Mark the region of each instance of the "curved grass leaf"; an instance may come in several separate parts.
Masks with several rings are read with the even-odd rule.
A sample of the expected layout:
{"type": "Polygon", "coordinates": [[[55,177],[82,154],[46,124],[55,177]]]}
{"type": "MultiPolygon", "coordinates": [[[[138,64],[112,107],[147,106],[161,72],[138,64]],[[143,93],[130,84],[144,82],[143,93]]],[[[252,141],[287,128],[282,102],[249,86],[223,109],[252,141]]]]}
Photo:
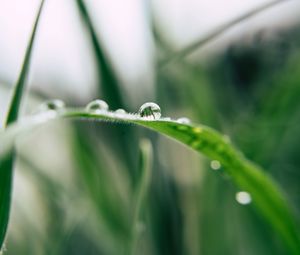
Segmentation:
{"type": "MultiPolygon", "coordinates": [[[[39,19],[42,9],[45,0],[42,0],[39,8],[35,22],[33,26],[32,32],[26,51],[20,74],[14,89],[12,97],[8,111],[7,120],[6,118],[5,127],[11,123],[15,122],[18,118],[20,108],[26,85],[26,82],[28,74],[34,41],[39,19]]],[[[13,152],[0,160],[0,250],[1,250],[4,240],[8,223],[10,207],[11,195],[12,182],[13,170],[14,154],[13,152]]]]}
{"type": "Polygon", "coordinates": [[[159,133],[170,137],[207,156],[211,159],[219,161],[229,176],[239,189],[249,192],[252,198],[253,204],[259,214],[265,219],[286,245],[289,254],[299,254],[300,246],[299,228],[290,207],[281,190],[273,180],[258,166],[249,161],[222,135],[216,131],[206,126],[193,124],[182,124],[175,121],[162,119],[158,120],[150,120],[138,117],[132,114],[118,114],[111,112],[88,113],[84,110],[78,109],[67,109],[60,112],[51,111],[25,119],[21,124],[15,124],[0,134],[0,142],[2,146],[0,149],[0,157],[3,158],[10,153],[17,136],[39,125],[52,119],[75,119],[123,123],[136,124],[153,130],[159,133]]]}
{"type": "Polygon", "coordinates": [[[210,42],[223,34],[234,26],[260,13],[264,11],[281,3],[287,2],[289,0],[277,0],[262,4],[261,6],[257,7],[242,15],[222,25],[216,29],[214,30],[204,37],[199,39],[183,49],[179,51],[172,54],[173,55],[164,60],[160,62],[160,67],[163,67],[168,64],[174,61],[182,59],[186,57],[190,54],[194,52],[194,51],[210,42]]]}

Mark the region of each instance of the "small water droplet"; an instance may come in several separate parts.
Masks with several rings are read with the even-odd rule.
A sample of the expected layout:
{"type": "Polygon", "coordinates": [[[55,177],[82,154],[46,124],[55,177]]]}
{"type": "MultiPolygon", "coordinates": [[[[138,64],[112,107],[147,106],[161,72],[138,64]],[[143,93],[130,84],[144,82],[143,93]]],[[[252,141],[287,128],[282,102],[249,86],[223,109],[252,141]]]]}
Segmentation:
{"type": "Polygon", "coordinates": [[[97,100],[92,101],[86,106],[86,110],[89,112],[95,112],[100,110],[101,111],[107,111],[109,108],[108,104],[104,101],[99,99],[95,99],[97,100]]]}
{"type": "Polygon", "coordinates": [[[126,114],[126,111],[123,109],[117,109],[115,112],[115,113],[120,114],[126,114]]]}
{"type": "Polygon", "coordinates": [[[140,117],[144,117],[152,119],[159,119],[161,116],[161,111],[160,107],[156,104],[151,102],[147,102],[140,107],[139,112],[140,117]]]}
{"type": "Polygon", "coordinates": [[[56,111],[64,108],[65,107],[65,103],[61,100],[57,99],[52,99],[54,100],[50,100],[43,103],[41,105],[39,108],[40,113],[41,112],[46,111],[56,111]]]}
{"type": "Polygon", "coordinates": [[[187,117],[183,117],[178,119],[177,118],[177,122],[183,124],[190,124],[191,123],[190,119],[186,118],[187,117]]]}
{"type": "Polygon", "coordinates": [[[250,204],[252,200],[251,196],[248,192],[244,191],[239,191],[241,192],[237,192],[235,197],[237,202],[243,205],[245,205],[250,204]]]}
{"type": "Polygon", "coordinates": [[[217,160],[212,160],[210,163],[211,168],[214,170],[219,170],[221,167],[221,163],[217,160]]]}

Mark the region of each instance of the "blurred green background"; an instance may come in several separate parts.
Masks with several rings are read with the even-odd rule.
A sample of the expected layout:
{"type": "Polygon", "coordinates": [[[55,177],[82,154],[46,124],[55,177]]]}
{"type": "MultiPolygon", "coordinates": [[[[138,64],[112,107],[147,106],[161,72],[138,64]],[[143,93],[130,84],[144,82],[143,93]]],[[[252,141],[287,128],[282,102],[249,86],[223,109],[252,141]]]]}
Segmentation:
{"type": "MultiPolygon", "coordinates": [[[[225,34],[199,48],[186,58],[180,58],[165,64],[164,60],[175,56],[179,50],[260,3],[259,1],[240,4],[230,0],[227,7],[220,1],[161,1],[125,1],[121,3],[114,1],[49,1],[45,4],[34,50],[30,83],[24,114],[31,114],[45,99],[60,98],[69,106],[83,106],[97,97],[106,101],[112,110],[120,108],[135,113],[143,102],[152,101],[159,104],[165,117],[187,117],[196,122],[208,125],[229,136],[235,145],[250,159],[264,167],[280,185],[293,206],[296,216],[300,218],[300,141],[299,137],[300,119],[300,36],[299,3],[292,1],[279,5],[235,26],[225,34]]],[[[282,243],[251,205],[240,205],[235,198],[238,191],[223,170],[213,170],[208,160],[174,141],[138,127],[105,123],[63,121],[45,125],[18,141],[18,155],[15,174],[12,212],[4,254],[56,255],[63,254],[147,254],[260,255],[271,254],[278,255],[287,254],[282,243]],[[149,181],[137,226],[133,227],[137,197],[143,177],[144,157],[151,167],[149,181]],[[141,142],[145,138],[151,141],[154,156],[142,155],[141,142]],[[136,240],[133,248],[133,228],[136,233],[136,240]]],[[[39,1],[4,1],[0,23],[0,46],[1,120],[5,117],[11,89],[16,79],[38,2],[39,1]]]]}

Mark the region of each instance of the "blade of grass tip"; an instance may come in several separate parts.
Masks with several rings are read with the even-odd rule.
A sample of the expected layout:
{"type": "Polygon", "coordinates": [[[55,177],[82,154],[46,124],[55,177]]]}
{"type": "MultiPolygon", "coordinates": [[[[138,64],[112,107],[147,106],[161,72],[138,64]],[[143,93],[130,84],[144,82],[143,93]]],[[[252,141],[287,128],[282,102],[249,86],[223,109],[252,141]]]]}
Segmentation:
{"type": "Polygon", "coordinates": [[[234,26],[260,13],[264,11],[281,3],[284,3],[290,0],[277,0],[265,3],[260,6],[255,8],[244,14],[224,24],[207,35],[203,38],[201,38],[188,46],[187,47],[172,54],[173,55],[160,62],[159,67],[162,68],[172,62],[178,61],[186,57],[192,53],[196,50],[210,42],[223,34],[234,26]]]}
{"type": "Polygon", "coordinates": [[[24,59],[20,73],[14,89],[7,116],[6,125],[11,123],[16,120],[17,120],[21,103],[22,98],[23,96],[29,69],[31,56],[35,37],[39,20],[44,2],[44,0],[42,0],[39,8],[30,39],[30,40],[27,47],[24,59]]]}
{"type": "MultiPolygon", "coordinates": [[[[32,32],[26,51],[20,74],[17,81],[13,92],[8,111],[7,118],[5,123],[5,127],[10,124],[14,122],[18,119],[19,112],[26,84],[26,80],[28,75],[33,46],[39,20],[44,2],[44,0],[42,0],[37,14],[35,22],[33,26],[32,32]]],[[[9,219],[12,183],[13,172],[14,152],[12,151],[10,155],[8,155],[2,160],[0,160],[0,250],[1,250],[5,237],[9,219]]]]}
{"type": "Polygon", "coordinates": [[[144,139],[140,143],[140,166],[141,174],[140,181],[138,185],[137,190],[135,197],[136,198],[133,217],[131,244],[130,242],[129,254],[131,255],[135,254],[135,252],[139,237],[141,231],[140,228],[142,213],[146,200],[149,187],[151,179],[152,159],[152,145],[150,140],[144,139]]]}
{"type": "Polygon", "coordinates": [[[110,102],[111,107],[115,108],[120,107],[124,107],[124,103],[120,90],[119,85],[114,72],[104,53],[103,48],[99,40],[86,6],[83,0],[76,0],[81,15],[84,21],[90,35],[92,41],[92,45],[94,50],[99,72],[101,69],[101,85],[104,97],[104,99],[110,102]]]}
{"type": "Polygon", "coordinates": [[[291,207],[283,192],[273,179],[259,167],[246,159],[223,135],[212,129],[203,125],[195,124],[185,124],[175,121],[159,120],[149,120],[130,114],[125,114],[119,115],[111,112],[95,113],[91,113],[87,112],[83,109],[66,109],[55,114],[45,113],[35,116],[29,117],[21,123],[14,124],[4,132],[0,133],[0,141],[3,145],[0,149],[0,159],[12,150],[14,142],[17,136],[35,127],[52,119],[59,118],[101,121],[107,121],[121,123],[136,124],[148,128],[172,138],[209,157],[210,159],[219,161],[223,168],[238,188],[247,192],[251,195],[253,206],[278,235],[286,246],[288,254],[298,255],[300,248],[300,239],[299,226],[291,207]]]}

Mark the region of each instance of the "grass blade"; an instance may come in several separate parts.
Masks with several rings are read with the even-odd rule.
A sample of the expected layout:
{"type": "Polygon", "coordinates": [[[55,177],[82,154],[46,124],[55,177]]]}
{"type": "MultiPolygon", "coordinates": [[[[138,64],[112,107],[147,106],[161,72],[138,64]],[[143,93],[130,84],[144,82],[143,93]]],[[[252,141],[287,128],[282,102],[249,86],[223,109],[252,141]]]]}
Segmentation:
{"type": "Polygon", "coordinates": [[[42,0],[39,8],[32,32],[26,51],[24,59],[19,77],[14,88],[14,89],[7,117],[6,124],[9,124],[16,120],[17,120],[21,103],[25,88],[26,84],[26,82],[29,70],[31,56],[35,37],[39,20],[44,2],[44,0],[42,0]]]}
{"type": "MultiPolygon", "coordinates": [[[[121,108],[125,108],[125,104],[122,95],[121,91],[120,84],[110,62],[107,57],[103,46],[97,35],[95,27],[89,14],[87,6],[84,0],[76,0],[77,5],[81,16],[87,29],[93,48],[93,52],[95,56],[98,74],[101,75],[99,85],[99,90],[103,92],[102,96],[104,100],[110,101],[110,108],[114,109],[121,108]]],[[[111,146],[116,150],[120,147],[121,142],[123,148],[121,153],[119,153],[120,157],[124,157],[122,161],[126,163],[133,176],[135,173],[135,168],[133,162],[133,153],[131,147],[128,142],[137,143],[137,140],[133,133],[131,129],[126,130],[128,136],[123,136],[124,131],[122,128],[117,130],[110,130],[111,134],[110,135],[111,146]]],[[[81,132],[79,129],[77,133],[81,132]]]]}
{"type": "Polygon", "coordinates": [[[139,236],[139,229],[138,227],[141,220],[142,214],[143,209],[147,195],[150,183],[151,178],[152,158],[152,143],[148,140],[145,139],[140,142],[140,166],[141,174],[140,181],[137,188],[135,205],[133,217],[132,230],[131,246],[129,250],[129,254],[134,255],[139,236]]]}
{"type": "Polygon", "coordinates": [[[194,52],[194,51],[210,42],[223,34],[234,26],[264,11],[281,3],[287,2],[289,0],[277,0],[262,4],[261,6],[257,7],[250,11],[224,24],[207,35],[203,38],[201,38],[188,46],[169,57],[160,63],[160,67],[163,67],[172,62],[175,61],[182,59],[186,57],[190,54],[194,52]]]}
{"type": "MultiPolygon", "coordinates": [[[[19,77],[15,86],[10,104],[6,121],[4,126],[6,126],[14,122],[18,119],[19,112],[26,84],[27,77],[28,75],[33,46],[39,20],[44,2],[44,0],[42,0],[39,8],[35,22],[33,27],[31,36],[27,47],[24,59],[19,77]]],[[[0,161],[0,250],[1,250],[4,240],[7,228],[9,217],[11,194],[12,183],[13,169],[14,153],[12,152],[11,154],[1,160],[0,161]]]]}
{"type": "Polygon", "coordinates": [[[105,100],[109,101],[111,106],[114,108],[120,107],[124,107],[124,105],[118,82],[109,62],[108,61],[102,46],[97,36],[96,31],[94,27],[86,6],[83,0],[76,0],[78,8],[83,19],[89,32],[92,43],[93,48],[97,63],[98,70],[101,71],[101,87],[103,91],[103,96],[105,100]]]}
{"type": "Polygon", "coordinates": [[[66,109],[65,111],[56,113],[52,111],[28,118],[24,123],[13,125],[4,132],[0,134],[0,141],[3,145],[0,149],[0,155],[2,158],[6,155],[11,152],[16,137],[26,131],[30,131],[32,128],[50,120],[63,118],[70,119],[81,119],[88,120],[135,124],[151,129],[159,133],[170,137],[207,156],[212,159],[219,161],[239,189],[249,192],[252,198],[253,204],[257,211],[281,238],[286,245],[289,254],[298,254],[300,247],[299,229],[291,209],[281,190],[273,180],[258,166],[250,162],[226,139],[221,134],[210,128],[202,125],[188,124],[182,124],[175,121],[159,120],[149,120],[141,118],[131,114],[115,114],[112,112],[105,112],[98,114],[89,113],[84,110],[75,109],[66,109]]]}

